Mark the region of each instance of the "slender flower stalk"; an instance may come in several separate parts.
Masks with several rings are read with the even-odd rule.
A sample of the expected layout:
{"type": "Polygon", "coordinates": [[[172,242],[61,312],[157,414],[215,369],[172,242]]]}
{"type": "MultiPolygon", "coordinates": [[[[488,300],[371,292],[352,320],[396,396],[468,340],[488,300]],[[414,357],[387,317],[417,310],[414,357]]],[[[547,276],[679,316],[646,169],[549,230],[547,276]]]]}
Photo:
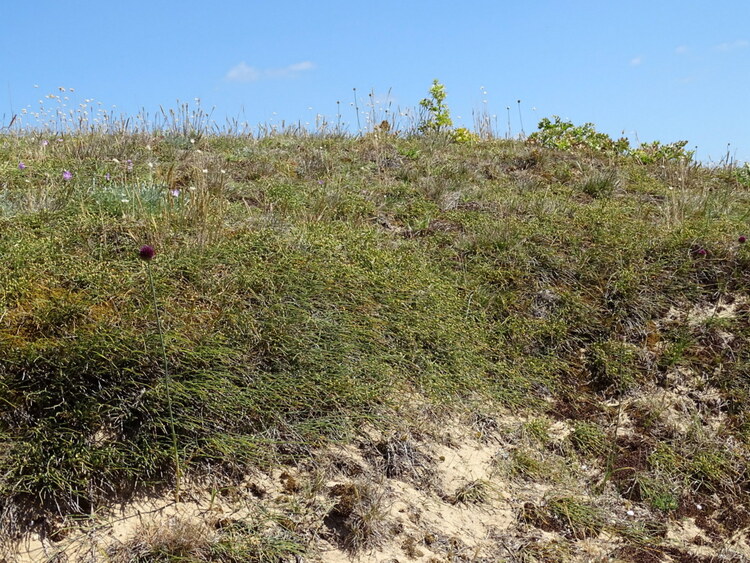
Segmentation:
{"type": "Polygon", "coordinates": [[[155,254],[153,247],[145,245],[140,248],[139,253],[141,259],[145,261],[150,284],[160,340],[165,378],[165,384],[167,399],[168,412],[173,448],[175,467],[175,502],[179,502],[181,475],[181,468],[179,455],[177,435],[175,428],[172,403],[171,390],[171,381],[162,326],[150,262],[155,254]]]}

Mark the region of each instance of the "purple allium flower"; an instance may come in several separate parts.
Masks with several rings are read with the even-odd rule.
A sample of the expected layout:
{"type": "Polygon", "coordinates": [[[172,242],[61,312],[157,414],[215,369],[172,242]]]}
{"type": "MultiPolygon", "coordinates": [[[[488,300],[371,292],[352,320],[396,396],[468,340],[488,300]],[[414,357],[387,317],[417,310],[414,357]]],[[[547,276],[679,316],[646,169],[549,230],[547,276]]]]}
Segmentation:
{"type": "Polygon", "coordinates": [[[172,189],[171,191],[170,189],[170,194],[174,197],[178,197],[180,194],[180,190],[178,189],[172,189]]]}
{"type": "Polygon", "coordinates": [[[127,170],[132,172],[133,166],[132,160],[128,159],[127,162],[127,170]]]}
{"type": "Polygon", "coordinates": [[[740,244],[743,244],[747,241],[747,237],[744,235],[742,235],[737,238],[739,239],[737,239],[740,244]]]}
{"type": "Polygon", "coordinates": [[[44,140],[41,142],[42,146],[46,146],[50,143],[49,142],[48,140],[44,140]]]}
{"type": "Polygon", "coordinates": [[[144,245],[139,249],[139,254],[140,258],[146,261],[150,261],[155,254],[154,248],[148,245],[144,245]]]}
{"type": "Polygon", "coordinates": [[[69,171],[68,170],[64,170],[62,176],[65,181],[71,180],[73,178],[73,174],[69,171]]]}
{"type": "Polygon", "coordinates": [[[700,248],[695,251],[695,255],[698,256],[703,257],[707,255],[707,251],[703,248],[700,248]]]}
{"type": "Polygon", "coordinates": [[[111,178],[110,173],[106,173],[104,177],[105,177],[105,180],[110,181],[111,178]]]}
{"type": "Polygon", "coordinates": [[[27,167],[26,166],[23,162],[19,162],[18,167],[19,170],[23,170],[27,167]]]}

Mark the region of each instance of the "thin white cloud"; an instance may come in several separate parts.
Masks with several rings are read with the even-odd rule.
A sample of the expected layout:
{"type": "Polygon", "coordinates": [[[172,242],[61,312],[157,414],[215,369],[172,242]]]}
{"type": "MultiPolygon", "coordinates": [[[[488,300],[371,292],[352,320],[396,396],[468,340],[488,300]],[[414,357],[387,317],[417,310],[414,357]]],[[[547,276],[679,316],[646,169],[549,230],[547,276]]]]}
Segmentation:
{"type": "Polygon", "coordinates": [[[314,63],[307,61],[302,61],[304,62],[297,63],[290,65],[285,69],[291,72],[297,72],[309,70],[313,70],[315,67],[314,63]]]}
{"type": "Polygon", "coordinates": [[[287,77],[293,76],[299,73],[311,70],[315,68],[314,62],[304,61],[303,62],[295,63],[282,68],[268,69],[264,71],[265,76],[272,78],[287,77]]]}
{"type": "Polygon", "coordinates": [[[729,42],[725,42],[714,46],[714,50],[720,52],[728,52],[733,51],[739,49],[746,48],[750,45],[750,41],[742,39],[729,42]]]}
{"type": "Polygon", "coordinates": [[[679,55],[683,54],[687,54],[689,51],[689,47],[685,45],[680,45],[675,48],[674,52],[679,55]]]}
{"type": "Polygon", "coordinates": [[[639,66],[641,65],[643,61],[642,57],[636,57],[632,59],[631,59],[629,63],[629,65],[635,67],[635,66],[639,66]]]}
{"type": "Polygon", "coordinates": [[[243,82],[241,83],[254,82],[266,78],[271,78],[290,77],[302,72],[315,69],[315,64],[309,61],[304,61],[292,64],[282,68],[262,69],[258,69],[248,65],[243,61],[229,70],[226,74],[225,79],[231,82],[243,82]]]}
{"type": "Polygon", "coordinates": [[[234,82],[252,82],[258,80],[261,76],[261,72],[255,68],[247,65],[244,61],[229,70],[226,75],[226,80],[234,82]]]}

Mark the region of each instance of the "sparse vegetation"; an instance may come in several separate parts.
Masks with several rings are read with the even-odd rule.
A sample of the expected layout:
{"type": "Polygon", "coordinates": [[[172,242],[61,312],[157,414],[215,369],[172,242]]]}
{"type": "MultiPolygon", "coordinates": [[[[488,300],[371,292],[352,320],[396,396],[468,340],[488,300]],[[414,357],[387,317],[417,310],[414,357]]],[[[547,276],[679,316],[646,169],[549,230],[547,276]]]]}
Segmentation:
{"type": "Polygon", "coordinates": [[[580,421],[575,424],[570,435],[570,439],[573,445],[582,455],[599,459],[603,459],[606,455],[610,447],[609,443],[609,439],[605,431],[597,425],[584,421],[580,421]]]}
{"type": "Polygon", "coordinates": [[[578,544],[607,533],[620,538],[610,554],[669,553],[665,529],[688,517],[716,543],[750,522],[748,497],[750,245],[746,244],[750,198],[745,168],[713,169],[694,162],[684,143],[631,145],[554,117],[526,140],[489,139],[452,126],[442,84],[434,82],[421,135],[381,126],[357,137],[328,132],[277,131],[258,136],[212,132],[201,118],[166,117],[160,129],[9,132],[0,141],[0,559],[23,533],[61,538],[72,522],[93,519],[117,503],[215,482],[217,491],[242,491],[270,509],[265,518],[162,519],[108,552],[112,560],[274,561],[315,550],[319,540],[354,554],[370,551],[394,537],[407,553],[469,561],[474,545],[441,533],[412,506],[393,518],[393,482],[410,487],[456,512],[491,507],[501,483],[523,496],[533,482],[549,494],[544,498],[514,498],[507,533],[485,531],[495,542],[489,561],[515,550],[534,561],[576,556],[578,544]],[[495,450],[481,473],[443,487],[437,477],[446,458],[433,452],[451,418],[465,417],[479,443],[495,450]],[[240,485],[248,472],[297,466],[271,489],[240,485]],[[322,476],[311,469],[332,444],[347,445],[357,452],[322,476]],[[143,244],[154,248],[153,295],[138,259],[143,244]],[[541,529],[557,539],[517,541],[541,529]]]}
{"type": "Polygon", "coordinates": [[[584,539],[590,537],[595,537],[604,529],[604,517],[600,510],[583,500],[572,497],[555,496],[545,500],[539,505],[528,503],[524,506],[521,515],[521,520],[525,523],[536,526],[546,531],[556,531],[569,538],[584,539]]]}
{"type": "Polygon", "coordinates": [[[467,483],[457,489],[450,499],[450,503],[457,504],[461,503],[466,504],[470,503],[477,504],[482,504],[488,501],[491,491],[491,485],[485,480],[478,479],[467,483]]]}
{"type": "Polygon", "coordinates": [[[191,561],[211,561],[225,563],[258,563],[281,560],[306,553],[299,539],[282,530],[259,526],[253,522],[229,519],[173,517],[168,519],[139,526],[128,540],[111,548],[107,554],[107,560],[116,563],[133,563],[191,561]]]}
{"type": "Polygon", "coordinates": [[[330,496],[334,499],[335,503],[325,517],[324,522],[339,545],[348,551],[354,553],[377,545],[385,529],[385,517],[384,498],[383,493],[379,491],[371,484],[364,482],[356,482],[344,484],[337,484],[330,489],[330,496]]]}

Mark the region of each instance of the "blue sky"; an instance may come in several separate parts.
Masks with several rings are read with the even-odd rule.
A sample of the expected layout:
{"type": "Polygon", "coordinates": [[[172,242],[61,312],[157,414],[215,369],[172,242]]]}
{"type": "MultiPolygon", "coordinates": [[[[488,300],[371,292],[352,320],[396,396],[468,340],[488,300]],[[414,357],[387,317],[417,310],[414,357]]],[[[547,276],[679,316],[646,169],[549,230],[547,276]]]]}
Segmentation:
{"type": "Polygon", "coordinates": [[[356,87],[363,112],[372,90],[381,111],[389,99],[392,110],[415,108],[435,77],[447,86],[447,102],[457,125],[473,127],[472,111],[496,115],[500,134],[508,132],[506,107],[510,106],[511,134],[533,131],[541,117],[559,115],[578,124],[592,121],[598,129],[618,138],[623,131],[631,140],[671,142],[685,138],[703,160],[719,161],[728,151],[740,161],[750,161],[750,29],[750,3],[746,0],[661,0],[618,2],[603,0],[471,1],[350,1],[300,2],[131,0],[127,2],[78,2],[8,0],[11,14],[0,38],[0,116],[5,126],[13,113],[38,111],[40,99],[48,110],[65,104],[66,111],[83,104],[133,115],[142,107],[150,112],[199,98],[204,109],[215,107],[214,118],[235,117],[252,124],[290,122],[314,123],[317,114],[335,122],[339,100],[343,122],[356,124],[352,89],[356,87]]]}

